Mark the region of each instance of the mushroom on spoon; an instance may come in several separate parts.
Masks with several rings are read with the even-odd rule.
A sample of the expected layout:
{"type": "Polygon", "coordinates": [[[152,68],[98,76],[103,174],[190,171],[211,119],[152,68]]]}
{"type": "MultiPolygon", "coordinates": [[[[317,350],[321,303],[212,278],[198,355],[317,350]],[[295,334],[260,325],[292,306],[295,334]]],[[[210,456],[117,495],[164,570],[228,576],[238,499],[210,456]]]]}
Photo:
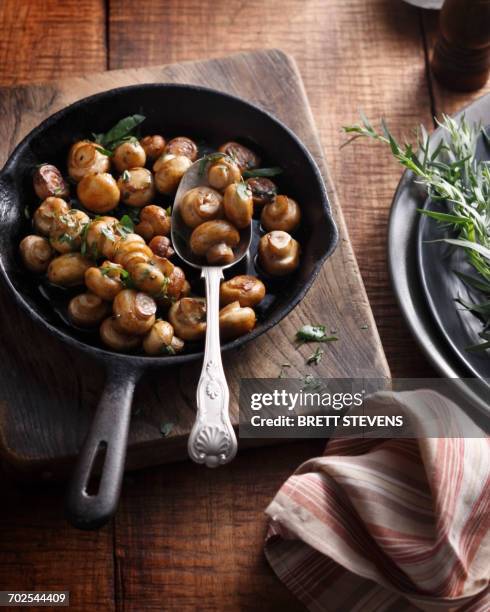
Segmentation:
{"type": "Polygon", "coordinates": [[[229,237],[228,242],[210,244],[210,248],[206,250],[207,230],[204,223],[198,227],[203,228],[193,235],[193,250],[191,250],[189,238],[192,230],[184,223],[181,213],[182,199],[192,189],[202,186],[208,186],[207,177],[207,165],[205,160],[198,160],[190,166],[181,179],[175,198],[172,213],[171,232],[173,247],[178,255],[189,265],[200,270],[205,282],[206,298],[206,336],[203,366],[197,389],[197,411],[196,420],[189,436],[188,445],[189,456],[197,463],[205,463],[209,468],[227,463],[233,459],[237,450],[237,440],[229,417],[229,390],[222,365],[220,341],[219,318],[219,298],[220,282],[223,277],[223,270],[237,264],[248,252],[251,243],[252,231],[251,223],[234,235],[227,222],[220,218],[210,230],[229,237]],[[203,257],[196,255],[196,252],[208,253],[208,260],[203,262],[203,257]],[[218,261],[217,265],[209,265],[210,261],[218,261]],[[230,262],[231,251],[234,257],[230,262]]]}

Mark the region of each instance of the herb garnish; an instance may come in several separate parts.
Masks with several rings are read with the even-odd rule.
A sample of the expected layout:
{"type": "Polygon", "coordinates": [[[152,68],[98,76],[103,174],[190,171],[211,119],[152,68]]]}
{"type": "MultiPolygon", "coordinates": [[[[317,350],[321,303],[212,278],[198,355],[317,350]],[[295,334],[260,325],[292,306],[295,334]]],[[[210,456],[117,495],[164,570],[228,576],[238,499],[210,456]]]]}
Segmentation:
{"type": "Polygon", "coordinates": [[[324,350],[319,347],[317,347],[317,348],[313,354],[306,361],[307,365],[318,365],[320,362],[324,354],[324,350]]]}
{"type": "Polygon", "coordinates": [[[259,168],[243,171],[243,177],[246,178],[264,177],[267,178],[276,176],[283,173],[283,169],[280,167],[272,167],[268,168],[259,168]]]}
{"type": "Polygon", "coordinates": [[[243,200],[248,200],[252,195],[252,193],[248,185],[244,182],[241,181],[237,183],[236,190],[238,196],[243,200]]]}
{"type": "Polygon", "coordinates": [[[145,119],[144,115],[135,114],[122,119],[107,132],[105,133],[93,134],[94,141],[100,146],[99,148],[101,152],[107,155],[111,155],[117,146],[124,142],[137,140],[134,134],[136,129],[145,119]]]}
{"type": "Polygon", "coordinates": [[[218,160],[218,159],[225,158],[231,159],[226,154],[218,152],[212,153],[203,157],[202,158],[199,164],[198,172],[199,176],[203,175],[208,164],[218,160]]]}
{"type": "Polygon", "coordinates": [[[308,374],[310,375],[306,375],[303,379],[303,385],[301,389],[302,390],[315,390],[321,387],[321,382],[312,375],[308,374]]]}
{"type": "Polygon", "coordinates": [[[296,340],[303,342],[325,342],[336,341],[339,339],[335,336],[327,336],[326,331],[326,325],[304,325],[301,329],[297,331],[296,336],[296,340]]]}
{"type": "Polygon", "coordinates": [[[168,423],[162,423],[160,427],[160,431],[161,433],[164,437],[168,437],[174,428],[174,423],[170,422],[166,422],[168,423]]]}
{"type": "MultiPolygon", "coordinates": [[[[384,121],[381,121],[381,133],[376,131],[365,116],[361,114],[361,124],[343,127],[344,132],[355,135],[348,142],[359,137],[367,137],[388,145],[394,157],[400,164],[413,172],[420,183],[427,189],[428,196],[435,201],[446,201],[450,212],[445,213],[423,209],[418,211],[452,229],[456,234],[456,238],[443,238],[442,241],[463,249],[467,259],[479,277],[458,274],[462,281],[490,296],[490,165],[488,160],[477,160],[476,153],[478,139],[481,134],[488,144],[489,138],[481,124],[469,124],[463,115],[458,121],[444,114],[441,122],[437,121],[445,136],[435,146],[431,146],[429,136],[422,125],[417,134],[417,152],[409,142],[400,145],[389,131],[384,121]]],[[[485,335],[490,327],[490,311],[480,314],[484,322],[483,339],[488,340],[485,335]]],[[[489,349],[487,340],[481,345],[483,350],[489,349]]],[[[472,312],[479,305],[471,305],[472,312]]],[[[475,350],[474,346],[467,350],[475,350]]]]}

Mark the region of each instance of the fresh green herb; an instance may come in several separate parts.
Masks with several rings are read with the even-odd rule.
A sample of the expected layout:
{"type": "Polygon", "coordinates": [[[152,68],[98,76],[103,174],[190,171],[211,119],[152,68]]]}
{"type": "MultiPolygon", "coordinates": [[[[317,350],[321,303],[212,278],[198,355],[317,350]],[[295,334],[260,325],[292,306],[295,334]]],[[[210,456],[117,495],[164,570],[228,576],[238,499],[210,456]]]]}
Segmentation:
{"type": "Polygon", "coordinates": [[[199,165],[198,172],[199,176],[202,176],[204,173],[208,164],[218,160],[222,158],[230,158],[226,154],[217,152],[216,153],[212,153],[201,158],[199,165]]]}
{"type": "Polygon", "coordinates": [[[129,289],[134,289],[137,287],[136,286],[128,271],[124,269],[123,268],[120,272],[120,278],[123,284],[124,288],[129,289]]]}
{"type": "Polygon", "coordinates": [[[303,385],[301,389],[302,390],[307,390],[312,391],[317,389],[321,387],[321,382],[312,375],[306,375],[303,379],[303,385]]]}
{"type": "Polygon", "coordinates": [[[172,206],[170,205],[164,210],[166,211],[166,215],[169,217],[171,217],[172,213],[172,206]]]}
{"type": "Polygon", "coordinates": [[[106,238],[112,242],[116,242],[116,237],[111,229],[106,226],[102,226],[101,228],[101,232],[106,238]]]}
{"type": "Polygon", "coordinates": [[[168,289],[170,282],[170,277],[164,275],[164,279],[160,288],[156,295],[154,297],[157,299],[164,299],[168,297],[168,289]]]}
{"type": "Polygon", "coordinates": [[[124,170],[121,176],[123,182],[127,182],[129,181],[131,177],[129,172],[128,170],[124,170]]]}
{"type": "Polygon", "coordinates": [[[338,338],[335,336],[327,336],[326,331],[326,325],[304,325],[301,329],[297,331],[296,336],[296,340],[303,342],[325,342],[336,341],[338,338]]]}
{"type": "Polygon", "coordinates": [[[125,238],[129,234],[134,232],[134,223],[129,215],[123,215],[119,221],[118,225],[117,230],[120,235],[125,238]]]}
{"type": "Polygon", "coordinates": [[[243,200],[248,200],[252,195],[252,193],[248,185],[244,182],[241,181],[237,183],[236,191],[238,196],[243,200]]]}
{"type": "Polygon", "coordinates": [[[292,367],[291,366],[289,363],[283,363],[285,364],[281,364],[280,372],[279,373],[278,378],[283,379],[281,378],[286,378],[286,374],[285,370],[292,367]]]}
{"type": "Polygon", "coordinates": [[[94,148],[102,154],[107,156],[110,157],[113,155],[113,151],[110,150],[105,148],[100,145],[98,145],[94,148]]]}
{"type": "Polygon", "coordinates": [[[164,354],[172,356],[176,354],[176,352],[174,348],[170,345],[165,345],[167,346],[162,347],[162,354],[164,354]]]}
{"type": "Polygon", "coordinates": [[[283,169],[279,167],[271,167],[269,168],[259,168],[243,171],[243,177],[246,178],[265,177],[267,178],[276,176],[283,173],[283,169]]]}
{"type": "Polygon", "coordinates": [[[101,146],[101,148],[111,154],[119,144],[126,141],[137,140],[134,135],[136,129],[145,119],[144,115],[135,114],[122,119],[106,133],[93,134],[93,137],[96,143],[101,146]]]}
{"type": "Polygon", "coordinates": [[[319,347],[318,347],[312,355],[306,361],[307,365],[318,365],[320,362],[324,354],[324,350],[319,347]]]}
{"type": "Polygon", "coordinates": [[[175,425],[171,422],[166,422],[168,423],[162,423],[160,427],[160,431],[161,433],[164,437],[168,437],[173,430],[175,425]]]}
{"type": "Polygon", "coordinates": [[[67,233],[63,233],[58,237],[56,239],[57,242],[62,243],[68,244],[71,246],[73,245],[75,238],[67,233]]]}
{"type": "Polygon", "coordinates": [[[479,336],[485,341],[482,343],[478,344],[467,347],[466,350],[472,352],[479,352],[484,351],[490,349],[490,331],[484,331],[479,334],[479,336]]]}
{"type": "MultiPolygon", "coordinates": [[[[459,274],[461,279],[489,296],[490,274],[490,165],[488,160],[478,160],[476,154],[477,143],[480,135],[487,140],[488,136],[480,124],[469,124],[463,115],[459,121],[445,115],[439,124],[445,136],[433,145],[430,141],[429,136],[422,125],[417,133],[417,146],[406,142],[402,145],[398,143],[382,120],[380,132],[376,131],[365,116],[361,114],[361,123],[343,128],[346,133],[355,135],[347,142],[360,137],[367,137],[385,144],[389,146],[394,157],[400,164],[414,173],[418,182],[425,187],[431,200],[446,202],[449,209],[447,213],[422,209],[419,212],[441,223],[454,232],[455,237],[445,237],[442,241],[462,249],[468,261],[476,272],[479,278],[459,274]]],[[[470,309],[475,313],[475,305],[470,309]]],[[[467,350],[475,350],[473,346],[467,350]]]]}

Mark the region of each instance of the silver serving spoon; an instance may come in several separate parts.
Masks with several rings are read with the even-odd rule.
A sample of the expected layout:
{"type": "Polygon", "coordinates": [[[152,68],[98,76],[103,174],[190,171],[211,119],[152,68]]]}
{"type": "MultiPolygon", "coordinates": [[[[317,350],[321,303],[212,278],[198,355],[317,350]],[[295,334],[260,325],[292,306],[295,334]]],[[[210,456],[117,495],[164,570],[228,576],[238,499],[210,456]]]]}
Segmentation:
{"type": "Polygon", "coordinates": [[[205,279],[206,299],[206,336],[203,366],[197,389],[197,411],[196,420],[189,436],[188,445],[188,452],[191,459],[198,463],[204,463],[210,468],[230,462],[237,453],[237,440],[229,417],[229,390],[222,365],[219,324],[219,297],[220,281],[223,277],[223,270],[237,264],[248,252],[251,243],[252,231],[251,226],[240,232],[240,244],[234,249],[235,259],[232,263],[222,266],[202,265],[202,260],[191,252],[188,243],[190,232],[183,222],[179,210],[182,199],[186,192],[195,187],[207,185],[207,164],[202,160],[197,160],[186,172],[182,178],[176,194],[172,211],[171,235],[174,250],[188,265],[201,270],[201,276],[205,279]]]}

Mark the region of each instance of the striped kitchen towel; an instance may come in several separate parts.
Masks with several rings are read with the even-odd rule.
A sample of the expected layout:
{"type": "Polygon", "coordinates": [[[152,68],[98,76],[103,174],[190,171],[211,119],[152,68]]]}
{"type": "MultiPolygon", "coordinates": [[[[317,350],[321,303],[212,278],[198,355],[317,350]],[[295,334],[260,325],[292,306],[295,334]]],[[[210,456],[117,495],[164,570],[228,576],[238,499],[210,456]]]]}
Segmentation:
{"type": "Polygon", "coordinates": [[[266,511],[270,521],[265,550],[268,561],[278,576],[309,610],[323,612],[404,612],[408,610],[490,612],[490,449],[488,438],[423,438],[424,423],[417,418],[421,405],[426,413],[446,424],[454,404],[431,390],[413,392],[376,394],[369,401],[374,409],[390,400],[412,420],[420,435],[415,439],[333,439],[327,445],[324,456],[306,461],[283,485],[266,511]]]}

